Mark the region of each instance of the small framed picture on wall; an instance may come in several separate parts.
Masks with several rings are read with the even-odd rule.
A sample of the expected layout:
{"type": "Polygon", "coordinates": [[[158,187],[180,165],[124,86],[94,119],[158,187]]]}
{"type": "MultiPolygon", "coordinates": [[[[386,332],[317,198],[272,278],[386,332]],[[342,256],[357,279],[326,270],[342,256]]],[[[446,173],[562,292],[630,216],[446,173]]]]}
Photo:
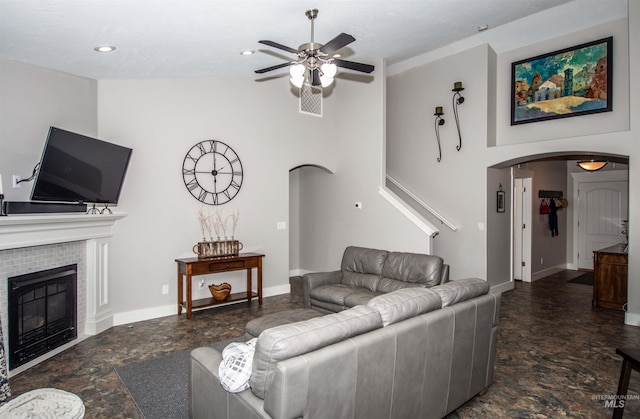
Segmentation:
{"type": "Polygon", "coordinates": [[[497,212],[500,213],[505,212],[505,193],[501,188],[497,193],[497,212]]]}

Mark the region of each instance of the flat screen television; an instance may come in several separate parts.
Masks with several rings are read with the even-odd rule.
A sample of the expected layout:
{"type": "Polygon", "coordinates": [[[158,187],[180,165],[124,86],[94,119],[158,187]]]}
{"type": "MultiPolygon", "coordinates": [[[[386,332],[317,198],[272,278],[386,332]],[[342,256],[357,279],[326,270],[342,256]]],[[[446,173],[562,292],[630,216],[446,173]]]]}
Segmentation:
{"type": "Polygon", "coordinates": [[[69,203],[92,203],[117,204],[132,153],[132,149],[54,127],[50,127],[34,185],[31,194],[31,200],[38,201],[55,201],[69,203]]]}

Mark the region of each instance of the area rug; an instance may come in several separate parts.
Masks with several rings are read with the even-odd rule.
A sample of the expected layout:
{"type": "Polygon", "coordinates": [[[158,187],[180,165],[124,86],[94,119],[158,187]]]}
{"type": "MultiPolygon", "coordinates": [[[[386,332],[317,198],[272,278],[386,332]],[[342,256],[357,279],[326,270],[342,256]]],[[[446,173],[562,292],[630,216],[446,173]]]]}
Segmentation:
{"type": "MultiPolygon", "coordinates": [[[[189,414],[188,407],[188,381],[189,357],[191,350],[187,350],[145,361],[114,368],[117,374],[145,419],[179,419],[188,418],[189,414]]],[[[215,343],[211,346],[221,351],[229,342],[243,342],[248,339],[244,336],[238,337],[215,343]]]]}
{"type": "Polygon", "coordinates": [[[574,283],[593,286],[594,281],[594,277],[593,272],[587,272],[579,276],[568,281],[570,283],[574,283]]]}

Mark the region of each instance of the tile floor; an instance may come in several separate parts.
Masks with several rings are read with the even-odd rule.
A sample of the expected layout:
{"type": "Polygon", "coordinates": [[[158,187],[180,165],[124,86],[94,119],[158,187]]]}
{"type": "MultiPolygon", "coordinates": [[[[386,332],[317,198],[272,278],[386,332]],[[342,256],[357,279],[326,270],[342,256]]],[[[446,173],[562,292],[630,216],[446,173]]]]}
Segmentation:
{"type": "MultiPolygon", "coordinates": [[[[532,283],[516,283],[516,290],[503,293],[494,382],[484,394],[477,396],[449,416],[455,418],[555,418],[561,417],[592,418],[611,418],[612,411],[600,398],[615,394],[622,361],[614,352],[617,347],[640,347],[640,327],[623,325],[623,312],[591,308],[592,286],[566,282],[580,273],[565,271],[532,283]]],[[[114,371],[115,367],[164,355],[173,351],[185,350],[243,334],[245,322],[257,316],[302,306],[302,289],[299,279],[293,278],[291,294],[265,298],[262,306],[244,303],[196,312],[189,321],[184,314],[114,327],[10,379],[10,383],[14,396],[40,387],[54,387],[75,393],[84,400],[87,418],[141,418],[140,414],[114,371]]],[[[627,400],[624,417],[640,417],[640,400],[627,400]]],[[[634,371],[631,376],[629,395],[640,396],[640,373],[634,371]]]]}

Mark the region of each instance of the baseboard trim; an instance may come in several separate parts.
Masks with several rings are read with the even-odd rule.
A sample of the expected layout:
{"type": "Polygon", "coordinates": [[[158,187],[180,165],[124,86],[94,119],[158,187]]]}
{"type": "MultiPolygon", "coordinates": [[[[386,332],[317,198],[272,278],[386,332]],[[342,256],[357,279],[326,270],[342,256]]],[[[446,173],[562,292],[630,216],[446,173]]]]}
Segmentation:
{"type": "Polygon", "coordinates": [[[532,273],[531,280],[533,282],[548,276],[562,271],[568,269],[567,264],[563,264],[532,273]]]}
{"type": "Polygon", "coordinates": [[[638,314],[626,312],[625,315],[625,319],[624,323],[627,325],[638,326],[640,326],[640,314],[638,314]]]}
{"type": "Polygon", "coordinates": [[[497,285],[491,286],[490,291],[494,293],[503,293],[507,291],[510,291],[514,289],[514,283],[513,281],[509,281],[497,285]]]}
{"type": "MultiPolygon", "coordinates": [[[[116,326],[154,319],[173,315],[177,315],[177,303],[173,304],[141,309],[113,314],[113,325],[116,326]]],[[[263,298],[277,295],[288,294],[291,290],[290,284],[286,284],[263,289],[263,298]]],[[[206,310],[210,308],[202,308],[201,310],[206,310]]],[[[231,304],[235,304],[239,302],[228,303],[231,304]]]]}

